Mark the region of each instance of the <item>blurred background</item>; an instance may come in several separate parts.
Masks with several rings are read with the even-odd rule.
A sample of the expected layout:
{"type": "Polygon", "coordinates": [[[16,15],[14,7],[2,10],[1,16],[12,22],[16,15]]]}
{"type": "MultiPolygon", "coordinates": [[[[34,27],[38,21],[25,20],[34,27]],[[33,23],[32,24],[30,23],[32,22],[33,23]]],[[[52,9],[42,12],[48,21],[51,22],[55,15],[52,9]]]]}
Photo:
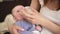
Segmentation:
{"type": "Polygon", "coordinates": [[[11,34],[9,32],[5,30],[4,32],[4,26],[5,28],[4,24],[5,26],[4,22],[5,18],[8,14],[11,14],[12,7],[13,8],[18,5],[29,6],[31,2],[31,0],[0,0],[0,34],[11,34]]]}
{"type": "Polygon", "coordinates": [[[18,5],[29,6],[30,5],[30,1],[32,0],[0,0],[0,22],[4,21],[6,15],[10,13],[11,13],[11,9],[16,6],[18,5]]]}

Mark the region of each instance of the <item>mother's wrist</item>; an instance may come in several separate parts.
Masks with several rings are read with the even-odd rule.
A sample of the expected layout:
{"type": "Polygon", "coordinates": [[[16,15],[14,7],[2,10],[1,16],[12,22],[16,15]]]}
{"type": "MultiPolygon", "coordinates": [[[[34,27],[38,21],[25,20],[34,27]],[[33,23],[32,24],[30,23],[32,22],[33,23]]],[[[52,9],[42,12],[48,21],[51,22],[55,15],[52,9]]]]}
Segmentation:
{"type": "Polygon", "coordinates": [[[39,19],[38,24],[40,24],[40,25],[45,22],[46,22],[46,18],[45,17],[41,15],[39,19]]]}

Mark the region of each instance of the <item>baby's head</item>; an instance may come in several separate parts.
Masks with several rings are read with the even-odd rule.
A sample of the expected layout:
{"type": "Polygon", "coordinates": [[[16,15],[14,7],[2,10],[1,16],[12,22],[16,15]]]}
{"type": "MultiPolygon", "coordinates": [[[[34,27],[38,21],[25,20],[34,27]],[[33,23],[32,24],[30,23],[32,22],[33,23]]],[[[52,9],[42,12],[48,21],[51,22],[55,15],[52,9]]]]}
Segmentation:
{"type": "Polygon", "coordinates": [[[19,10],[21,10],[23,6],[19,5],[15,7],[12,9],[12,14],[15,20],[17,21],[23,19],[19,12],[21,11],[19,10]]]}

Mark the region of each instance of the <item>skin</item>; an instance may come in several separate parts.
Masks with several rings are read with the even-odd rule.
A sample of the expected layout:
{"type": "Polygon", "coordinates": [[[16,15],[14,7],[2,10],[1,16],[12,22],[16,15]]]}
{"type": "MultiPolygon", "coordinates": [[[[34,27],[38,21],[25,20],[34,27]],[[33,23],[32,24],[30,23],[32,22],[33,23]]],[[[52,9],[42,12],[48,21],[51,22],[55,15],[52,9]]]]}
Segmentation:
{"type": "MultiPolygon", "coordinates": [[[[53,34],[60,34],[60,26],[59,25],[57,25],[55,23],[49,20],[42,15],[39,14],[38,11],[37,11],[39,9],[38,7],[40,6],[38,6],[38,2],[37,2],[38,0],[32,0],[31,6],[30,7],[33,7],[31,8],[32,11],[31,11],[32,13],[31,13],[30,12],[28,13],[28,11],[25,10],[29,10],[24,8],[24,9],[21,10],[23,12],[21,13],[23,15],[23,17],[25,17],[27,20],[30,21],[31,23],[33,23],[33,24],[39,24],[41,25],[53,33],[53,34]],[[37,10],[36,10],[37,7],[37,10]],[[35,5],[37,5],[35,6],[35,5]],[[34,2],[35,1],[35,2],[34,2]]],[[[57,4],[52,3],[51,2],[49,3],[49,2],[45,6],[48,7],[49,9],[52,9],[52,10],[57,10],[58,7],[57,4]],[[49,4],[51,4],[49,5],[49,4]],[[54,6],[53,5],[54,5],[54,6]],[[53,6],[53,7],[52,7],[53,6]]]]}
{"type": "Polygon", "coordinates": [[[40,8],[40,4],[38,0],[31,0],[31,2],[30,7],[31,7],[37,10],[41,10],[38,8],[40,8]]]}
{"type": "MultiPolygon", "coordinates": [[[[20,13],[21,13],[21,10],[25,7],[23,6],[19,5],[15,7],[12,9],[12,14],[14,18],[15,21],[22,20],[23,20],[23,19],[20,13]]],[[[16,31],[19,30],[23,32],[25,30],[21,27],[19,27],[13,24],[12,23],[9,27],[9,32],[12,34],[20,34],[16,31]]],[[[41,27],[40,26],[36,26],[36,30],[41,30],[41,27]]]]}

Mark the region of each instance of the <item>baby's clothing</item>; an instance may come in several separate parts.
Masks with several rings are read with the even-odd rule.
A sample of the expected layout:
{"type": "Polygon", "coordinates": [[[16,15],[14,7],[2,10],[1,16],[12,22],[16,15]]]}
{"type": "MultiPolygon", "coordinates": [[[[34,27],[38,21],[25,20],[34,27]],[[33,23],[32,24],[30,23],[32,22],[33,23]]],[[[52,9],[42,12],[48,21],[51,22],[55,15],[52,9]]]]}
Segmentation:
{"type": "Polygon", "coordinates": [[[33,32],[35,29],[35,25],[34,25],[29,22],[24,20],[19,20],[21,21],[17,21],[15,24],[15,25],[20,26],[23,28],[24,28],[24,32],[22,32],[18,30],[19,33],[22,34],[29,34],[27,33],[32,34],[33,34],[33,32]]]}
{"type": "MultiPolygon", "coordinates": [[[[26,30],[24,31],[30,31],[31,29],[32,28],[33,28],[33,24],[30,23],[30,22],[22,20],[18,21],[15,23],[15,25],[20,26],[26,30]]],[[[34,29],[32,29],[32,30],[33,30],[34,29]]]]}

